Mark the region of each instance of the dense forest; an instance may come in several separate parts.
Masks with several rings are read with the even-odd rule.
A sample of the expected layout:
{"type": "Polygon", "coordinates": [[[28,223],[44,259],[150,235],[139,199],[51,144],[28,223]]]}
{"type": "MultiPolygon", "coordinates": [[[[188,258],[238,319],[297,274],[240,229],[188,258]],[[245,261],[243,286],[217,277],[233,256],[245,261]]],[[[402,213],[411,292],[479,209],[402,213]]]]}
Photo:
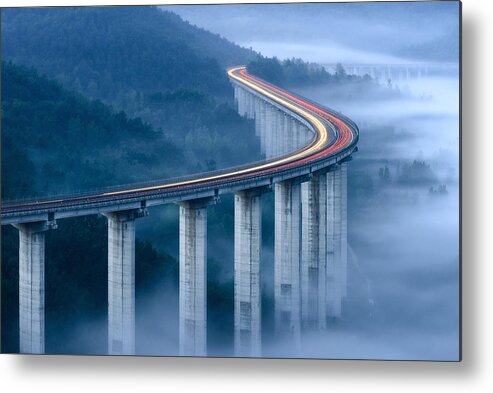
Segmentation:
{"type": "MultiPolygon", "coordinates": [[[[183,136],[183,130],[168,123],[169,119],[166,114],[148,107],[149,98],[160,94],[167,95],[182,91],[196,92],[232,105],[232,94],[225,70],[228,66],[247,64],[251,72],[274,83],[286,86],[328,83],[332,85],[345,85],[349,82],[359,82],[363,84],[360,90],[377,85],[372,80],[339,73],[331,74],[321,66],[304,62],[299,59],[289,59],[282,62],[275,58],[267,58],[249,49],[240,47],[215,34],[206,31],[190,24],[175,14],[155,7],[80,7],[24,9],[5,9],[2,13],[2,55],[5,60],[32,66],[71,89],[78,91],[90,98],[100,99],[118,110],[124,110],[130,117],[140,117],[157,129],[161,128],[172,138],[183,136]]],[[[183,99],[175,101],[175,108],[184,111],[188,110],[186,96],[174,95],[183,99]]]]}
{"type": "Polygon", "coordinates": [[[401,97],[402,95],[399,89],[392,85],[391,79],[382,84],[371,78],[369,75],[359,76],[347,73],[342,64],[338,63],[333,73],[327,71],[324,67],[317,64],[307,62],[296,58],[281,60],[275,57],[271,58],[259,55],[247,64],[249,72],[265,80],[285,88],[295,88],[299,86],[308,87],[321,87],[332,92],[333,99],[338,98],[368,97],[388,99],[397,98],[401,97]]]}
{"type": "Polygon", "coordinates": [[[170,176],[182,172],[183,152],[165,137],[138,119],[129,119],[124,112],[115,112],[99,101],[91,101],[77,93],[68,91],[55,82],[39,76],[35,70],[9,63],[2,63],[2,200],[26,196],[88,189],[140,180],[139,175],[146,172],[150,178],[170,176]]]}
{"type": "MultiPolygon", "coordinates": [[[[201,32],[182,21],[178,16],[151,7],[67,7],[57,8],[7,9],[2,12],[2,49],[4,58],[20,63],[34,66],[40,71],[93,98],[99,98],[109,101],[116,101],[136,91],[143,92],[189,88],[218,96],[226,96],[229,91],[229,85],[223,69],[214,56],[213,44],[194,51],[189,43],[196,41],[201,32]]],[[[223,46],[229,43],[220,41],[223,46]]],[[[225,63],[229,59],[220,59],[225,63]]]]}

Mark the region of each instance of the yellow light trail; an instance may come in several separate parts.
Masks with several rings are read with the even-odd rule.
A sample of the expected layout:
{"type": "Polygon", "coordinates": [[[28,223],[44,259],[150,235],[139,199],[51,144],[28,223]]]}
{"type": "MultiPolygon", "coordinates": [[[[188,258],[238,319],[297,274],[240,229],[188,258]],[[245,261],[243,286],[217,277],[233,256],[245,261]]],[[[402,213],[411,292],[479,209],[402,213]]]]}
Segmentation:
{"type": "Polygon", "coordinates": [[[231,78],[239,81],[243,84],[276,102],[288,108],[302,117],[310,121],[316,130],[318,138],[315,143],[306,149],[291,156],[285,157],[271,162],[248,168],[207,177],[178,182],[159,185],[104,193],[101,195],[115,195],[135,192],[148,191],[168,188],[185,185],[190,185],[207,181],[218,180],[235,175],[240,175],[262,170],[300,159],[318,151],[326,145],[328,138],[328,132],[326,126],[315,116],[303,108],[299,107],[284,99],[253,83],[242,77],[234,74],[235,72],[245,68],[243,65],[229,69],[227,73],[231,78]]]}

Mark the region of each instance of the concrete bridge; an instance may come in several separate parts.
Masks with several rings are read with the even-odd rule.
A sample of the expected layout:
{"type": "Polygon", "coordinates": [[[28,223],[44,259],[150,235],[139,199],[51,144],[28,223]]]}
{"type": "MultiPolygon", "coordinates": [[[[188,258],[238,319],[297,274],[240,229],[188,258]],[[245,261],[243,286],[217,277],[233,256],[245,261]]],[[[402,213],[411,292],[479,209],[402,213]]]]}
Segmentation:
{"type": "MultiPolygon", "coordinates": [[[[417,79],[425,78],[431,76],[439,76],[445,73],[449,73],[458,72],[458,67],[456,63],[439,62],[431,63],[388,63],[368,64],[356,63],[358,64],[344,63],[342,65],[347,74],[360,76],[361,77],[367,75],[381,82],[388,82],[389,79],[393,82],[406,82],[417,79]]],[[[336,71],[338,64],[325,64],[325,67],[332,72],[336,71]]]]}
{"type": "Polygon", "coordinates": [[[45,232],[57,228],[57,221],[68,217],[102,214],[108,219],[108,354],[130,355],[135,353],[135,226],[139,218],[147,216],[153,206],[171,203],[179,203],[179,355],[206,356],[207,322],[207,206],[219,201],[222,194],[235,193],[234,273],[234,305],[235,355],[240,356],[261,356],[261,222],[262,195],[270,191],[275,193],[275,310],[276,334],[299,342],[303,330],[325,329],[327,318],[340,318],[342,300],[346,294],[347,240],[347,163],[357,148],[358,130],[354,123],[342,115],[304,98],[278,88],[247,73],[245,67],[235,67],[228,70],[239,113],[255,121],[255,131],[260,140],[264,161],[218,171],[175,179],[117,187],[110,190],[2,204],[2,225],[14,225],[19,231],[19,279],[20,353],[44,353],[44,302],[45,232]]]}

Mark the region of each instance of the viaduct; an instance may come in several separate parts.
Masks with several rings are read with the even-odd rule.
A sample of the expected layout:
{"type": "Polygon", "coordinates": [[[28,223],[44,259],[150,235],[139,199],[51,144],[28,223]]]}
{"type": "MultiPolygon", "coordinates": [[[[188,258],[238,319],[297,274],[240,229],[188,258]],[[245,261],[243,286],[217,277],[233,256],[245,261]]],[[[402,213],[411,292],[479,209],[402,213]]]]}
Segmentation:
{"type": "Polygon", "coordinates": [[[261,213],[262,193],[274,192],[275,230],[274,281],[276,334],[299,342],[303,329],[325,329],[328,318],[340,317],[342,300],[346,294],[347,272],[347,163],[357,149],[359,130],[353,122],[341,114],[268,83],[247,73],[246,68],[239,65],[228,70],[239,114],[255,120],[255,128],[265,159],[259,162],[179,179],[124,186],[101,192],[64,196],[3,204],[1,208],[1,225],[13,225],[19,230],[19,305],[20,353],[41,353],[45,352],[44,305],[45,232],[57,228],[57,221],[69,217],[103,214],[108,220],[108,355],[131,355],[135,353],[135,226],[139,218],[148,215],[148,210],[154,206],[172,203],[179,204],[179,355],[204,357],[207,353],[207,287],[207,206],[217,202],[222,194],[234,193],[235,208],[234,247],[234,309],[235,355],[261,357],[261,236],[262,218],[261,213]]]}

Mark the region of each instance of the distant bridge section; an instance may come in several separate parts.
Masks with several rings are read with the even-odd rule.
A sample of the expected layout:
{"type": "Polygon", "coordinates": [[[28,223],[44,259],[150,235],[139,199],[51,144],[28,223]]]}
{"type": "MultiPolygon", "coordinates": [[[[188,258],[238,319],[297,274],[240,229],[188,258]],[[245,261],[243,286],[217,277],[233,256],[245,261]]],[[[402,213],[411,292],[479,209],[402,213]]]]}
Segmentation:
{"type": "MultiPolygon", "coordinates": [[[[428,63],[410,62],[412,63],[343,63],[341,64],[347,74],[354,75],[362,77],[367,75],[377,80],[385,83],[391,80],[393,83],[398,82],[406,82],[427,77],[438,76],[448,73],[458,72],[458,67],[457,63],[440,62],[428,63]]],[[[337,70],[338,64],[333,63],[324,65],[328,71],[333,72],[337,70]]]]}

